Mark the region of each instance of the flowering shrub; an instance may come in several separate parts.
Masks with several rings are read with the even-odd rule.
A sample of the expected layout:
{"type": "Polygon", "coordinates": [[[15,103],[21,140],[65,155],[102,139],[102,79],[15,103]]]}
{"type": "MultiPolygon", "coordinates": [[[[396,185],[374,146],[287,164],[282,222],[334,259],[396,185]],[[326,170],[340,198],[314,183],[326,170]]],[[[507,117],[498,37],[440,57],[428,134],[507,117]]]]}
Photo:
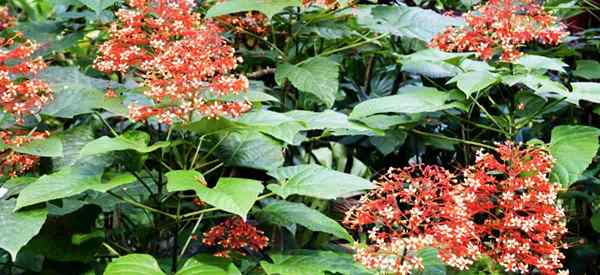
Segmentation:
{"type": "Polygon", "coordinates": [[[213,227],[208,232],[204,233],[203,243],[208,246],[214,246],[219,248],[219,251],[214,255],[228,257],[230,253],[234,251],[242,255],[246,255],[245,249],[246,250],[257,252],[265,248],[268,244],[268,237],[264,236],[264,232],[247,223],[238,217],[225,220],[220,224],[213,227]]]}
{"type": "Polygon", "coordinates": [[[105,0],[49,1],[1,1],[0,12],[0,274],[92,274],[96,275],[149,274],[360,274],[596,274],[600,261],[600,134],[599,61],[600,30],[590,21],[581,20],[568,36],[562,22],[570,22],[578,14],[593,18],[593,3],[586,1],[485,0],[460,19],[447,14],[461,14],[472,1],[330,0],[105,0]]]}
{"type": "Polygon", "coordinates": [[[110,39],[100,46],[99,53],[94,65],[98,70],[108,73],[116,72],[122,74],[132,70],[142,78],[145,89],[144,94],[155,102],[157,106],[139,106],[134,104],[130,106],[130,117],[136,121],[144,120],[150,117],[157,117],[159,122],[169,124],[178,119],[186,121],[190,120],[193,112],[197,111],[209,117],[229,115],[235,117],[251,109],[248,102],[223,102],[218,99],[229,94],[236,94],[249,88],[247,78],[231,76],[229,72],[237,67],[239,59],[234,56],[234,51],[220,35],[221,29],[214,23],[200,19],[200,15],[194,12],[186,0],[170,1],[162,0],[156,1],[134,0],[129,3],[131,9],[122,9],[117,12],[118,21],[113,23],[110,30],[110,39]],[[215,95],[215,99],[211,98],[210,94],[215,95]]]}
{"type": "Polygon", "coordinates": [[[510,143],[498,145],[495,153],[479,153],[476,164],[465,169],[462,181],[445,169],[434,166],[413,166],[402,169],[390,169],[377,183],[377,188],[361,198],[358,205],[348,211],[344,223],[352,229],[367,230],[370,245],[365,248],[358,246],[355,259],[369,268],[401,274],[409,274],[414,270],[423,268],[422,259],[415,255],[417,251],[429,246],[439,249],[438,256],[447,264],[461,270],[467,269],[474,261],[484,255],[497,262],[508,271],[528,273],[535,269],[544,274],[556,274],[556,270],[562,268],[563,255],[560,251],[563,237],[566,232],[564,212],[557,202],[558,185],[548,182],[548,176],[552,167],[552,157],[541,148],[529,147],[522,149],[510,143]]]}
{"type": "Polygon", "coordinates": [[[474,52],[482,59],[487,60],[492,58],[495,54],[500,53],[500,59],[504,61],[509,62],[521,56],[520,48],[528,43],[537,41],[543,44],[556,45],[567,35],[566,26],[558,22],[557,18],[545,11],[537,2],[529,0],[520,1],[508,0],[491,0],[479,6],[473,11],[469,12],[464,15],[467,25],[463,27],[451,27],[434,37],[429,46],[450,52],[474,52]]]}

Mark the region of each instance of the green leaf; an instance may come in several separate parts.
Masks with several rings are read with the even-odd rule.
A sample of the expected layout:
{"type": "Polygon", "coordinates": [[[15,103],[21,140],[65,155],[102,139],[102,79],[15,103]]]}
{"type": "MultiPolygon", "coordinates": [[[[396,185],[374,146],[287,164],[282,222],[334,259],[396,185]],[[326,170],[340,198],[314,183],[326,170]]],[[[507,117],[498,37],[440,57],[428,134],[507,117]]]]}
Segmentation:
{"type": "Polygon", "coordinates": [[[276,200],[271,202],[256,214],[263,220],[273,224],[282,225],[287,225],[295,223],[303,226],[312,231],[329,233],[341,239],[353,242],[352,238],[345,229],[334,220],[314,209],[308,207],[301,203],[297,203],[280,200],[276,200]]]}
{"type": "Polygon", "coordinates": [[[537,93],[539,96],[546,97],[556,97],[560,98],[564,97],[568,97],[570,93],[566,87],[557,81],[552,81],[548,76],[539,74],[527,73],[529,74],[507,75],[501,77],[503,83],[509,86],[512,86],[520,83],[526,86],[537,93]]]}
{"type": "Polygon", "coordinates": [[[94,171],[90,171],[83,167],[72,166],[68,166],[53,174],[43,176],[22,190],[17,200],[16,209],[20,209],[27,206],[56,199],[64,198],[79,194],[85,191],[90,190],[101,192],[105,192],[116,187],[136,181],[135,177],[128,173],[112,175],[103,181],[101,173],[94,171]]]}
{"type": "Polygon", "coordinates": [[[498,81],[497,75],[486,71],[471,71],[464,73],[460,74],[451,79],[448,83],[456,83],[458,88],[462,91],[468,96],[476,92],[483,90],[498,81]]]}
{"type": "Polygon", "coordinates": [[[424,270],[419,275],[446,275],[446,266],[437,256],[437,250],[432,248],[425,248],[416,252],[417,256],[422,258],[423,262],[424,270]]]}
{"type": "Polygon", "coordinates": [[[247,214],[255,202],[258,196],[263,190],[263,186],[260,181],[250,179],[221,177],[214,188],[208,188],[202,182],[202,175],[196,171],[186,171],[181,170],[177,171],[172,171],[166,174],[168,180],[167,187],[168,191],[172,192],[188,190],[194,190],[199,198],[214,207],[224,211],[238,215],[245,219],[247,214]]]}
{"type": "Polygon", "coordinates": [[[9,252],[14,262],[20,249],[24,246],[36,235],[37,235],[45,221],[48,213],[46,208],[40,209],[22,210],[24,211],[12,212],[16,204],[16,200],[13,199],[9,200],[0,200],[0,248],[1,248],[9,252]]]}
{"type": "Polygon", "coordinates": [[[56,117],[67,118],[72,118],[77,115],[90,113],[97,109],[105,109],[116,114],[127,116],[128,111],[122,102],[120,98],[106,98],[104,94],[104,90],[109,87],[116,88],[122,86],[121,84],[101,79],[93,78],[83,74],[75,67],[49,67],[38,75],[39,78],[47,82],[54,91],[54,100],[43,108],[42,114],[56,117]]]}
{"type": "Polygon", "coordinates": [[[115,260],[107,265],[104,275],[165,275],[154,258],[150,255],[144,254],[130,254],[125,256],[120,257],[115,260]]]}
{"type": "Polygon", "coordinates": [[[523,65],[526,69],[534,70],[538,69],[560,71],[558,72],[566,73],[564,67],[568,67],[568,65],[559,59],[535,55],[524,55],[517,60],[517,64],[523,65]]]}
{"type": "Polygon", "coordinates": [[[572,82],[571,84],[573,89],[572,93],[570,93],[567,99],[570,102],[579,106],[580,100],[583,100],[595,103],[600,103],[600,83],[590,82],[572,82]]]}
{"type": "Polygon", "coordinates": [[[240,275],[242,274],[232,262],[222,258],[218,257],[203,255],[197,255],[187,260],[184,265],[175,275],[240,275]]]}
{"type": "Polygon", "coordinates": [[[600,62],[599,62],[595,60],[577,60],[576,63],[576,70],[572,72],[575,76],[589,80],[600,79],[600,62]]]}
{"type": "Polygon", "coordinates": [[[554,166],[550,176],[551,181],[559,183],[566,189],[571,183],[575,182],[590,164],[598,151],[599,145],[598,137],[600,134],[600,129],[586,126],[558,126],[552,130],[550,146],[550,153],[555,159],[554,166]]]}
{"type": "Polygon", "coordinates": [[[428,42],[432,39],[434,35],[444,30],[449,26],[457,26],[464,25],[464,20],[460,18],[440,15],[434,11],[417,7],[395,6],[373,5],[366,5],[353,8],[352,13],[356,14],[358,23],[377,33],[388,33],[405,38],[415,38],[423,41],[428,42]]]}
{"type": "Polygon", "coordinates": [[[400,89],[397,95],[383,97],[367,100],[356,105],[350,115],[350,119],[358,119],[376,114],[385,113],[398,113],[411,114],[427,112],[433,112],[452,108],[457,106],[449,102],[451,99],[451,94],[446,92],[441,92],[434,88],[413,86],[405,86],[400,89]]]}
{"type": "Polygon", "coordinates": [[[109,7],[113,5],[118,1],[116,0],[79,0],[79,2],[80,2],[97,13],[98,14],[109,7]]]}
{"type": "Polygon", "coordinates": [[[364,190],[369,189],[373,187],[372,183],[365,179],[352,175],[336,171],[317,165],[299,165],[279,168],[269,172],[270,175],[279,180],[282,184],[269,184],[268,188],[275,193],[284,198],[294,194],[326,199],[332,199],[352,195],[364,190]]]}
{"type": "Polygon", "coordinates": [[[280,12],[285,8],[291,6],[295,7],[302,6],[302,0],[225,0],[216,4],[208,10],[207,15],[209,17],[214,17],[234,13],[249,11],[260,11],[270,18],[274,15],[280,12]]]}
{"type": "Polygon", "coordinates": [[[224,138],[217,150],[218,152],[217,156],[221,158],[228,167],[244,167],[262,170],[270,170],[281,166],[284,162],[282,145],[277,141],[255,130],[240,130],[220,135],[218,138],[224,138]]]}
{"type": "Polygon", "coordinates": [[[595,231],[600,233],[600,212],[595,212],[591,218],[590,221],[592,226],[595,231]]]}
{"type": "Polygon", "coordinates": [[[409,73],[418,74],[433,78],[443,78],[455,76],[461,72],[460,68],[452,63],[451,61],[462,59],[470,55],[469,53],[449,53],[440,51],[440,50],[428,48],[408,55],[403,55],[399,57],[399,62],[402,63],[402,70],[409,73]]]}
{"type": "Polygon", "coordinates": [[[63,154],[63,145],[61,139],[55,136],[51,136],[47,138],[39,140],[34,140],[28,143],[18,146],[13,145],[7,146],[17,152],[22,153],[39,156],[46,157],[61,157],[63,154]]]}
{"type": "Polygon", "coordinates": [[[273,259],[273,263],[269,263],[261,260],[260,264],[267,274],[290,275],[305,275],[309,274],[314,275],[336,274],[353,275],[363,275],[372,274],[363,267],[354,262],[351,254],[343,254],[330,251],[304,250],[289,250],[285,254],[279,253],[272,253],[268,255],[273,259]]]}
{"type": "MultiPolygon", "coordinates": [[[[150,146],[146,145],[146,141],[140,138],[128,136],[118,136],[114,138],[110,138],[106,136],[103,136],[85,145],[82,149],[80,153],[81,156],[86,156],[106,153],[114,151],[132,150],[136,151],[140,153],[148,153],[158,149],[170,146],[170,142],[164,141],[158,142],[150,146]]],[[[147,133],[140,132],[142,133],[147,135],[147,133]]]]}
{"type": "Polygon", "coordinates": [[[293,86],[300,90],[314,95],[329,108],[333,105],[339,84],[339,65],[335,62],[328,58],[322,57],[312,57],[299,66],[286,63],[279,64],[275,74],[276,82],[280,85],[284,84],[285,79],[289,80],[293,86]]]}

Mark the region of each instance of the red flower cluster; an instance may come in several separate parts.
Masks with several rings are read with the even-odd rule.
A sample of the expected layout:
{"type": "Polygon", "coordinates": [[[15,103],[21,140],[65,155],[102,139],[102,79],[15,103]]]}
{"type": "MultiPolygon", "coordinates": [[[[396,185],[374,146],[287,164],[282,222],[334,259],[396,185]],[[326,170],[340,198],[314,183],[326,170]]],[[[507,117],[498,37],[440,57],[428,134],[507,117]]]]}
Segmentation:
{"type": "Polygon", "coordinates": [[[344,223],[351,228],[368,231],[369,247],[357,246],[355,259],[369,268],[400,274],[408,274],[417,269],[423,269],[422,260],[415,252],[429,246],[438,249],[438,257],[447,264],[458,269],[464,270],[481,256],[488,256],[504,267],[507,271],[529,273],[536,269],[543,274],[556,274],[557,269],[562,267],[561,261],[564,257],[560,251],[563,236],[566,232],[565,219],[561,206],[556,203],[558,186],[549,182],[547,177],[552,168],[552,157],[541,148],[530,147],[522,149],[510,143],[498,145],[495,153],[479,153],[476,164],[464,170],[463,180],[459,181],[457,177],[446,170],[436,166],[413,166],[402,169],[391,169],[377,183],[377,188],[362,197],[359,204],[348,211],[344,223]]]}
{"type": "MultiPolygon", "coordinates": [[[[8,175],[10,177],[14,177],[20,174],[22,174],[31,170],[36,166],[40,157],[27,154],[17,153],[10,149],[0,152],[0,176],[8,175]]],[[[49,135],[49,132],[38,132],[36,131],[29,133],[23,130],[16,130],[14,131],[0,131],[0,138],[5,145],[13,145],[18,147],[34,140],[46,139],[49,135]]]]}
{"type": "Polygon", "coordinates": [[[558,22],[556,17],[552,16],[533,0],[491,0],[475,9],[477,10],[465,13],[464,17],[468,25],[463,27],[451,27],[434,37],[430,46],[448,52],[474,52],[481,58],[485,60],[490,59],[499,50],[501,60],[509,62],[521,56],[520,48],[526,44],[538,40],[541,44],[557,45],[568,33],[565,25],[558,22]]]}
{"type": "Polygon", "coordinates": [[[21,36],[17,35],[10,38],[0,38],[0,102],[5,112],[15,115],[18,123],[22,123],[24,116],[38,113],[42,106],[52,100],[52,92],[47,83],[40,80],[29,78],[47,66],[41,57],[34,59],[30,58],[37,47],[33,42],[27,40],[17,43],[21,36]]]}
{"type": "Polygon", "coordinates": [[[236,68],[240,60],[234,56],[234,49],[230,47],[221,35],[221,29],[214,23],[201,20],[199,14],[192,11],[192,7],[188,0],[133,0],[129,2],[130,9],[121,9],[116,14],[118,20],[110,27],[110,39],[99,47],[99,55],[95,61],[94,67],[103,72],[110,73],[114,72],[125,73],[131,70],[142,77],[145,90],[144,94],[154,101],[155,106],[130,106],[130,117],[137,121],[157,116],[159,122],[169,124],[177,119],[188,121],[195,110],[209,117],[217,117],[226,115],[237,116],[251,108],[248,102],[223,102],[220,98],[232,93],[236,94],[248,88],[248,81],[244,76],[236,77],[229,73],[236,68]]]}
{"type": "Polygon", "coordinates": [[[0,7],[0,31],[10,28],[14,27],[16,20],[16,18],[10,15],[9,10],[7,7],[0,7]]]}
{"type": "MultiPolygon", "coordinates": [[[[47,83],[32,77],[47,66],[42,58],[30,59],[37,46],[32,42],[21,38],[19,33],[9,38],[0,38],[0,104],[4,112],[14,115],[17,124],[23,124],[25,116],[36,114],[47,103],[53,98],[52,92],[47,83]]],[[[29,171],[38,164],[39,157],[15,152],[5,147],[0,152],[0,176],[7,175],[12,177],[29,171]]],[[[4,145],[20,146],[33,140],[43,139],[48,136],[49,132],[29,132],[21,129],[0,131],[0,138],[4,145]]]]}
{"type": "Polygon", "coordinates": [[[217,256],[227,257],[231,251],[236,251],[244,255],[246,254],[241,249],[246,249],[252,251],[259,251],[265,248],[268,244],[268,237],[264,236],[264,232],[249,224],[238,217],[234,218],[231,218],[214,227],[204,234],[203,243],[208,246],[219,246],[220,251],[215,254],[217,256]]]}
{"type": "Polygon", "coordinates": [[[231,15],[226,15],[218,17],[219,22],[221,26],[229,28],[233,28],[233,31],[237,33],[241,33],[244,31],[250,32],[260,36],[265,36],[268,32],[268,18],[263,14],[259,12],[253,11],[249,11],[249,12],[231,15]]]}

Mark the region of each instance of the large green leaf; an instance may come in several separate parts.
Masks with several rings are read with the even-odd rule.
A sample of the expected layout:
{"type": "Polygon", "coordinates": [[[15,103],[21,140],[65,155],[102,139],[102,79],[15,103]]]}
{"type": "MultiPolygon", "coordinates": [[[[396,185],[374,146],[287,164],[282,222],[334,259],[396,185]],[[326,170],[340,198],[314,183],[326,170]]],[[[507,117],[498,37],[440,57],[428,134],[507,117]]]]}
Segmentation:
{"type": "Polygon", "coordinates": [[[416,252],[417,256],[422,258],[424,269],[419,275],[446,275],[446,265],[441,261],[437,255],[437,250],[432,248],[425,248],[416,252]]]}
{"type": "Polygon", "coordinates": [[[285,254],[279,253],[272,253],[268,255],[273,259],[273,263],[269,263],[265,261],[260,262],[261,266],[267,274],[290,275],[323,275],[332,273],[336,274],[353,275],[365,275],[372,274],[363,267],[354,262],[351,254],[343,254],[330,251],[304,250],[289,250],[285,254]]]}
{"type": "Polygon", "coordinates": [[[302,0],[227,0],[219,2],[208,10],[207,15],[209,17],[214,17],[227,14],[249,11],[260,11],[270,18],[274,15],[282,11],[284,8],[292,6],[296,7],[298,6],[302,6],[302,0]]]}
{"type": "Polygon", "coordinates": [[[269,174],[280,181],[280,184],[269,184],[268,188],[275,193],[284,198],[286,198],[291,195],[296,194],[326,199],[332,199],[352,195],[364,190],[369,189],[373,187],[372,183],[365,179],[353,175],[331,170],[322,166],[312,165],[306,165],[292,166],[279,168],[269,172],[269,174]]]}
{"type": "Polygon", "coordinates": [[[136,181],[135,177],[128,173],[123,174],[109,175],[108,179],[102,180],[102,173],[97,171],[89,171],[86,167],[68,166],[53,174],[43,176],[22,190],[17,200],[16,209],[20,209],[27,206],[56,199],[64,198],[79,194],[85,191],[90,190],[101,192],[105,192],[116,187],[136,181]]]}
{"type": "Polygon", "coordinates": [[[552,81],[548,76],[544,75],[531,73],[526,74],[506,75],[501,77],[502,82],[508,86],[512,86],[519,83],[524,85],[534,91],[539,95],[543,97],[556,97],[560,98],[569,96],[569,92],[567,88],[558,81],[552,81]]]}
{"type": "Polygon", "coordinates": [[[350,119],[358,119],[376,114],[385,113],[398,113],[411,114],[427,112],[433,112],[452,108],[457,106],[450,102],[452,98],[450,93],[438,91],[437,89],[428,87],[406,86],[399,90],[397,95],[389,96],[367,100],[356,105],[350,115],[350,119]]]}
{"type": "Polygon", "coordinates": [[[333,105],[339,84],[339,65],[335,62],[328,58],[322,57],[313,57],[299,66],[286,63],[278,64],[275,77],[278,84],[282,85],[287,78],[292,85],[301,91],[313,94],[328,107],[333,105]]]}
{"type": "Polygon", "coordinates": [[[71,118],[76,115],[90,113],[97,109],[105,109],[113,113],[126,116],[128,111],[119,98],[107,98],[103,90],[109,87],[116,88],[122,86],[120,84],[101,79],[93,78],[83,74],[75,67],[50,67],[39,74],[39,78],[43,79],[50,85],[54,92],[55,99],[43,108],[42,114],[58,117],[67,118],[71,118]]]}
{"type": "Polygon", "coordinates": [[[144,254],[129,254],[116,259],[112,262],[107,265],[104,275],[163,275],[165,274],[160,268],[158,264],[154,258],[150,255],[144,254]]]}
{"type": "Polygon", "coordinates": [[[555,160],[554,166],[550,178],[553,182],[560,183],[564,188],[568,187],[571,183],[575,182],[590,164],[598,151],[599,145],[598,137],[600,134],[600,129],[586,126],[558,126],[552,130],[550,146],[550,152],[555,160]]]}
{"type": "Polygon", "coordinates": [[[463,71],[457,66],[455,61],[462,59],[470,55],[469,53],[449,53],[440,51],[440,50],[428,48],[408,55],[403,55],[399,57],[399,62],[402,63],[402,70],[409,73],[422,75],[433,78],[445,78],[455,76],[463,71]]]}
{"type": "Polygon", "coordinates": [[[161,148],[168,147],[170,144],[170,142],[158,142],[150,146],[148,146],[144,140],[137,138],[125,136],[118,136],[114,138],[103,136],[85,145],[80,152],[81,156],[85,156],[106,153],[114,151],[133,150],[142,153],[148,153],[161,148]]]}
{"type": "Polygon", "coordinates": [[[577,60],[576,63],[576,70],[572,72],[575,76],[589,80],[600,79],[600,62],[599,62],[595,60],[577,60]]]}
{"type": "Polygon", "coordinates": [[[476,92],[483,90],[498,81],[498,77],[496,74],[485,71],[469,71],[458,75],[451,79],[448,83],[456,83],[457,87],[462,91],[468,96],[476,92]]]}
{"type": "Polygon", "coordinates": [[[444,30],[449,26],[458,26],[464,24],[464,20],[460,18],[441,15],[432,10],[424,9],[416,7],[375,5],[370,5],[366,6],[360,6],[352,10],[352,13],[357,15],[358,23],[377,33],[388,33],[407,38],[414,38],[428,42],[432,39],[434,35],[444,30]]]}
{"type": "Polygon", "coordinates": [[[573,90],[569,95],[567,99],[571,103],[579,105],[581,99],[583,100],[595,103],[600,103],[600,83],[590,82],[575,82],[571,83],[573,90]]]}
{"type": "Polygon", "coordinates": [[[295,223],[303,226],[312,231],[323,232],[331,234],[341,239],[344,239],[350,242],[354,242],[352,238],[345,229],[334,220],[314,209],[308,207],[301,203],[297,203],[280,200],[276,200],[271,202],[257,213],[257,214],[261,219],[270,223],[284,226],[295,223]]]}
{"type": "Polygon", "coordinates": [[[25,210],[13,212],[17,202],[12,198],[11,200],[0,200],[0,248],[1,248],[9,252],[14,262],[20,249],[28,243],[40,230],[46,219],[48,213],[46,208],[25,210]]]}
{"type": "Polygon", "coordinates": [[[178,170],[172,171],[166,174],[168,180],[167,185],[167,190],[171,192],[189,190],[194,190],[199,198],[205,202],[221,210],[238,215],[245,219],[247,214],[255,202],[258,196],[263,191],[263,186],[260,181],[250,179],[221,177],[214,188],[209,188],[204,185],[202,174],[196,171],[186,170],[178,170]]]}
{"type": "Polygon", "coordinates": [[[561,72],[566,72],[564,68],[569,66],[559,59],[535,55],[524,55],[517,60],[517,64],[523,65],[526,68],[532,70],[538,69],[549,70],[553,70],[561,72]]]}
{"type": "Polygon", "coordinates": [[[182,268],[175,275],[240,275],[242,274],[232,262],[226,259],[218,257],[203,255],[196,255],[186,261],[182,268]]]}
{"type": "Polygon", "coordinates": [[[79,0],[79,2],[80,2],[97,13],[98,14],[109,7],[113,5],[118,1],[116,0],[79,0]]]}
{"type": "Polygon", "coordinates": [[[263,170],[270,170],[278,167],[282,165],[284,161],[283,154],[283,147],[279,142],[255,130],[240,130],[220,135],[218,138],[224,138],[217,150],[219,156],[225,163],[228,167],[245,167],[263,170]]]}
{"type": "Polygon", "coordinates": [[[28,143],[18,146],[13,145],[7,146],[17,152],[33,155],[47,157],[58,157],[62,156],[63,152],[63,145],[61,139],[55,136],[50,137],[45,139],[38,140],[34,140],[28,143]]]}

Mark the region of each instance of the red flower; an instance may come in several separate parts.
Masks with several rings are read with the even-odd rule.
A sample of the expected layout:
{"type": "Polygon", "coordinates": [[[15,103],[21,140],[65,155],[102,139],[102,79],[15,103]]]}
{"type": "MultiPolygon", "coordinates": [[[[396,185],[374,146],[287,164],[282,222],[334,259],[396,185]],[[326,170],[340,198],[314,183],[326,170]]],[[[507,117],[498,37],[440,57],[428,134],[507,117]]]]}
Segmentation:
{"type": "MultiPolygon", "coordinates": [[[[8,175],[8,176],[13,177],[27,172],[33,169],[37,164],[39,160],[39,157],[26,154],[18,153],[10,149],[7,149],[0,152],[0,176],[8,175]]],[[[46,139],[49,135],[49,132],[38,132],[36,131],[29,133],[23,130],[16,130],[14,131],[0,131],[0,138],[5,145],[13,145],[18,147],[34,140],[46,139]]]]}
{"type": "Polygon", "coordinates": [[[10,28],[14,27],[16,20],[16,18],[10,15],[9,10],[7,7],[0,7],[0,31],[10,28]]]}
{"type": "Polygon", "coordinates": [[[122,73],[133,71],[142,78],[145,89],[144,94],[154,101],[155,106],[130,106],[130,117],[135,120],[144,120],[150,117],[157,117],[160,122],[170,124],[174,119],[189,120],[195,110],[209,117],[215,117],[227,115],[236,116],[251,109],[248,102],[224,102],[219,99],[226,95],[240,93],[248,88],[248,81],[244,76],[234,77],[228,73],[235,69],[240,60],[234,56],[234,49],[228,45],[221,35],[221,29],[214,23],[200,19],[200,15],[192,11],[188,0],[158,0],[154,1],[136,0],[129,3],[130,9],[122,9],[117,12],[118,21],[112,24],[110,31],[110,39],[100,46],[99,53],[94,65],[96,69],[109,73],[115,72],[122,73]]]}
{"type": "Polygon", "coordinates": [[[37,47],[33,42],[26,40],[19,43],[20,35],[9,38],[0,38],[0,103],[5,112],[15,115],[17,122],[21,124],[26,115],[33,115],[40,111],[45,104],[52,100],[52,92],[47,83],[32,77],[38,72],[46,68],[47,66],[41,57],[34,59],[30,58],[37,47]],[[18,78],[14,77],[16,74],[18,78]]]}
{"type": "Polygon", "coordinates": [[[413,166],[402,169],[391,169],[377,183],[377,188],[362,197],[359,204],[348,211],[344,223],[351,228],[368,231],[369,242],[367,248],[357,246],[355,259],[369,268],[400,274],[409,274],[413,269],[422,269],[422,260],[415,254],[418,250],[428,246],[438,249],[438,257],[447,264],[462,270],[466,268],[481,256],[488,256],[509,271],[529,274],[535,268],[543,274],[556,274],[557,269],[562,267],[561,261],[564,257],[560,251],[563,236],[566,232],[564,214],[556,196],[559,187],[549,182],[548,177],[552,167],[552,157],[541,148],[529,147],[522,149],[510,143],[498,145],[495,153],[479,153],[476,164],[464,170],[462,182],[449,172],[437,166],[413,166]]]}
{"type": "Polygon", "coordinates": [[[203,243],[208,246],[215,246],[219,247],[219,251],[214,255],[227,257],[231,251],[236,251],[244,255],[246,254],[241,249],[246,249],[252,251],[259,251],[265,248],[268,244],[269,239],[264,235],[263,231],[259,230],[255,227],[247,223],[238,217],[231,218],[212,228],[208,232],[204,233],[203,243]]]}
{"type": "Polygon", "coordinates": [[[519,49],[528,43],[535,41],[545,44],[557,45],[567,35],[566,26],[558,22],[557,18],[544,11],[543,7],[531,0],[514,1],[510,0],[491,0],[475,9],[463,16],[468,24],[464,27],[451,27],[434,37],[430,46],[448,52],[474,52],[483,60],[492,58],[497,50],[500,54],[501,60],[509,62],[521,56],[519,49]]]}

